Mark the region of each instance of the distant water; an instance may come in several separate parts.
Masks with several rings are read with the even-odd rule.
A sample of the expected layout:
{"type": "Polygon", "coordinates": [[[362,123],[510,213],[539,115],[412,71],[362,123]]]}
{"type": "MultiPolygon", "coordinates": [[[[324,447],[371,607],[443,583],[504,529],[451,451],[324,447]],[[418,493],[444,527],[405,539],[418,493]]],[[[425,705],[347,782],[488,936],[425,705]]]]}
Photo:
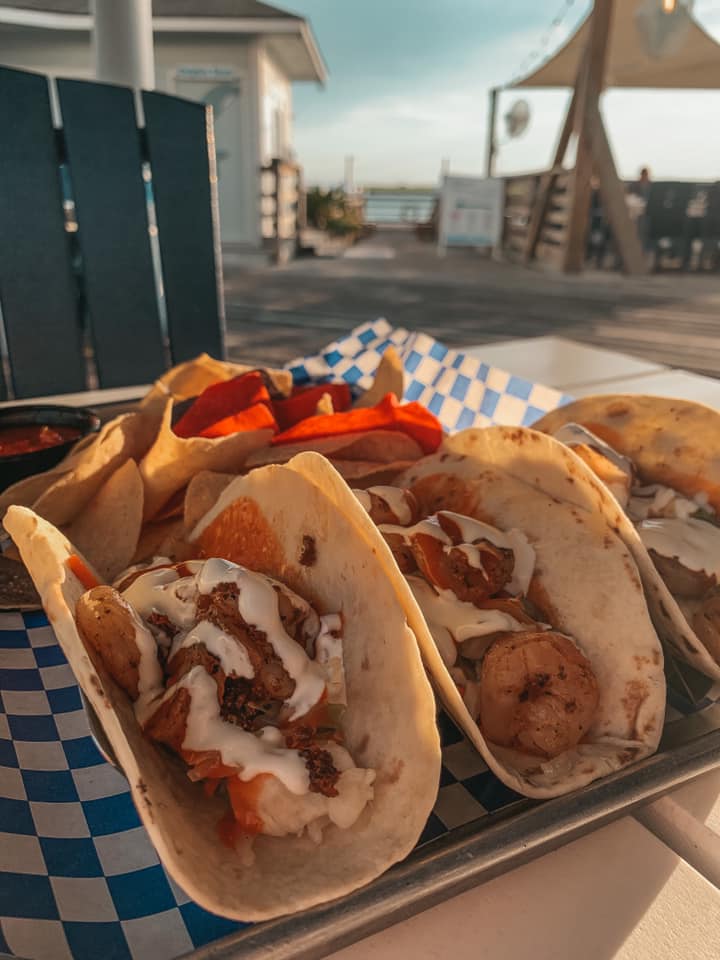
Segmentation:
{"type": "Polygon", "coordinates": [[[425,222],[429,220],[434,205],[435,197],[434,193],[422,192],[414,193],[401,191],[397,192],[377,193],[366,191],[366,202],[365,213],[366,221],[370,223],[410,223],[425,222]]]}

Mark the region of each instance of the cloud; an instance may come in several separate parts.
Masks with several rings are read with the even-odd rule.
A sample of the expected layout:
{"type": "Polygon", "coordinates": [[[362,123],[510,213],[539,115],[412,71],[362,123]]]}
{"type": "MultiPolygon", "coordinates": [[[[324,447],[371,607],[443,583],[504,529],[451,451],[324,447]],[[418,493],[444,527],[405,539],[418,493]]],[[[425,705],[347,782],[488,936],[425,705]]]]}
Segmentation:
{"type": "Polygon", "coordinates": [[[441,79],[435,75],[410,84],[405,92],[374,97],[334,114],[303,122],[302,114],[296,117],[295,146],[309,182],[325,184],[338,182],[342,176],[344,156],[356,156],[356,178],[359,182],[397,182],[432,183],[438,178],[442,157],[450,157],[453,168],[459,172],[481,174],[484,163],[484,150],[489,88],[507,79],[508,65],[519,63],[534,34],[522,32],[488,49],[479,45],[473,68],[449,71],[441,79]]]}
{"type": "MultiPolygon", "coordinates": [[[[309,183],[326,184],[341,182],[345,155],[356,157],[355,172],[357,183],[435,183],[443,157],[449,157],[454,172],[481,175],[484,171],[489,87],[504,82],[538,44],[538,30],[517,31],[499,43],[478,45],[472,66],[409,81],[402,92],[370,97],[343,110],[332,104],[332,110],[304,122],[301,112],[296,119],[295,146],[309,183]]],[[[711,179],[718,177],[717,158],[720,154],[720,126],[713,121],[720,109],[720,92],[626,91],[613,90],[604,96],[603,111],[620,174],[631,178],[643,164],[650,166],[656,178],[711,179]]],[[[567,91],[511,91],[502,92],[499,102],[497,134],[500,145],[497,170],[502,174],[541,170],[549,165],[569,98],[567,91]],[[520,95],[532,106],[529,130],[519,140],[507,141],[502,116],[520,95]]],[[[720,37],[720,1],[698,0],[694,12],[707,31],[720,37]]],[[[579,15],[553,32],[547,50],[556,49],[579,20],[579,15]]]]}

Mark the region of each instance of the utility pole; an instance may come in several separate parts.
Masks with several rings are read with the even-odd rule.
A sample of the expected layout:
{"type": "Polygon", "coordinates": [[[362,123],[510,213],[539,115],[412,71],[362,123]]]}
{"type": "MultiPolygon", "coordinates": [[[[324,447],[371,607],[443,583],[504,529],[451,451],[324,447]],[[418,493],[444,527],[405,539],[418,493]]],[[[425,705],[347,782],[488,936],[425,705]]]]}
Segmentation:
{"type": "Polygon", "coordinates": [[[499,88],[491,88],[489,95],[489,105],[486,148],[486,178],[492,178],[494,174],[494,163],[496,151],[496,140],[495,136],[497,107],[499,88]]]}
{"type": "Polygon", "coordinates": [[[346,194],[351,195],[355,193],[354,170],[354,161],[355,159],[353,155],[348,155],[345,157],[344,172],[344,189],[346,194]]]}

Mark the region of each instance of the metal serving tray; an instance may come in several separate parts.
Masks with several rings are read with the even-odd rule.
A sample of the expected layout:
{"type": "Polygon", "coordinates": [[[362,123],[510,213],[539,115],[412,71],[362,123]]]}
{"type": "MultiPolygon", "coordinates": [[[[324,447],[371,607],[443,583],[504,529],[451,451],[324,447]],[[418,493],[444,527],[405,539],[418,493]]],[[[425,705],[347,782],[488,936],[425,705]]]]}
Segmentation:
{"type": "Polygon", "coordinates": [[[720,708],[713,707],[701,714],[672,723],[656,755],[563,797],[547,801],[519,800],[495,814],[488,814],[417,848],[407,859],[364,888],[338,900],[299,914],[251,926],[186,955],[194,960],[268,960],[316,960],[431,907],[594,830],[694,778],[720,766],[720,708]]]}

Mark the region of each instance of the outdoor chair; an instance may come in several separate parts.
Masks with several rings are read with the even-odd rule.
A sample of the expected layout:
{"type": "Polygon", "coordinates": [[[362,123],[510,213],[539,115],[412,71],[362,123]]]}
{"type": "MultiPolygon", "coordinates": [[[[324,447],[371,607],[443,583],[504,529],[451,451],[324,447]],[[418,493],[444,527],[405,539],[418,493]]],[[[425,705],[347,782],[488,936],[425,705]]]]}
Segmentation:
{"type": "Polygon", "coordinates": [[[647,244],[653,255],[653,269],[658,270],[665,255],[681,259],[683,266],[687,265],[690,255],[691,237],[689,233],[689,221],[687,215],[687,207],[697,188],[693,183],[677,182],[651,183],[646,211],[647,244]]]}
{"type": "Polygon", "coordinates": [[[606,218],[598,189],[592,189],[588,221],[588,228],[586,250],[586,261],[591,264],[597,269],[602,269],[606,267],[606,260],[609,253],[613,255],[613,265],[616,266],[617,256],[611,230],[606,218]]]}
{"type": "Polygon", "coordinates": [[[5,336],[4,370],[0,380],[0,399],[82,391],[90,387],[117,387],[150,382],[168,367],[205,351],[219,357],[224,354],[224,312],[219,246],[212,111],[205,105],[150,91],[136,95],[130,88],[77,80],[58,80],[53,88],[45,76],[0,67],[0,304],[5,336]],[[52,96],[60,122],[53,124],[52,96]]]}
{"type": "Polygon", "coordinates": [[[716,182],[710,188],[708,192],[706,212],[702,222],[702,248],[701,261],[703,265],[708,264],[710,269],[715,270],[720,269],[720,182],[716,182]]]}

